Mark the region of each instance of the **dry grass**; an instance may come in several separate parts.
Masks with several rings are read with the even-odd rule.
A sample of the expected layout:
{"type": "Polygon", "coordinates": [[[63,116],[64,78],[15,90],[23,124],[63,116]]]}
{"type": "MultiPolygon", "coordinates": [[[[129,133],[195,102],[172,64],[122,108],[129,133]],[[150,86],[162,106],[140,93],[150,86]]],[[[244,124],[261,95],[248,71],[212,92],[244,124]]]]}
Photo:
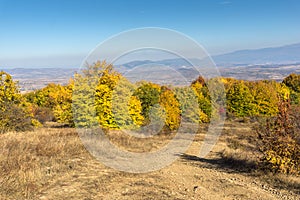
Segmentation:
{"type": "Polygon", "coordinates": [[[221,153],[220,153],[222,158],[225,165],[229,165],[235,170],[239,172],[246,172],[248,175],[258,177],[263,181],[274,187],[281,189],[287,189],[295,192],[296,193],[300,194],[300,177],[295,175],[275,174],[271,173],[260,167],[260,159],[262,156],[261,152],[259,152],[256,146],[257,145],[256,136],[253,129],[257,124],[248,122],[244,123],[237,123],[232,121],[226,123],[224,129],[224,133],[221,139],[227,144],[221,153]]]}
{"type": "Polygon", "coordinates": [[[33,132],[15,133],[8,133],[0,136],[0,188],[0,198],[10,198],[14,199],[33,198],[36,193],[50,180],[67,172],[76,164],[76,158],[87,158],[89,155],[82,145],[76,133],[73,129],[68,129],[39,129],[33,132]]]}
{"type": "MultiPolygon", "coordinates": [[[[180,183],[182,177],[175,177],[179,182],[174,183],[174,187],[169,181],[174,169],[185,169],[180,161],[162,173],[160,171],[153,173],[142,175],[138,175],[119,172],[109,169],[95,161],[83,146],[81,141],[75,130],[70,128],[41,128],[32,132],[16,133],[9,133],[0,135],[0,199],[38,199],[44,196],[51,194],[52,199],[62,199],[67,196],[74,199],[85,199],[85,196],[90,196],[90,199],[97,197],[101,198],[108,194],[115,198],[113,195],[122,195],[124,191],[129,199],[139,195],[148,195],[149,199],[156,197],[149,194],[146,192],[156,191],[155,195],[163,195],[174,190],[175,185],[180,183]],[[134,194],[129,193],[124,187],[129,183],[134,185],[142,180],[150,181],[152,186],[147,189],[141,187],[135,188],[137,192],[134,194]],[[117,184],[123,191],[115,191],[111,192],[117,184]],[[160,185],[164,185],[164,189],[158,189],[160,185]],[[70,188],[66,191],[62,187],[70,188]]],[[[275,187],[294,191],[296,193],[300,191],[300,177],[281,175],[265,174],[254,166],[258,158],[254,150],[253,135],[250,128],[250,124],[231,122],[227,122],[224,128],[224,132],[219,141],[218,148],[223,149],[220,153],[220,157],[215,157],[216,162],[212,162],[219,166],[220,169],[230,169],[230,173],[245,174],[245,176],[252,176],[260,179],[275,187]]],[[[172,138],[172,135],[158,135],[148,139],[141,139],[116,131],[111,131],[108,135],[112,143],[127,150],[137,152],[143,152],[152,151],[162,147],[172,138]]],[[[190,172],[191,176],[199,170],[198,167],[191,166],[190,172]]],[[[203,141],[203,132],[195,138],[196,143],[203,141]]],[[[173,199],[176,197],[171,195],[167,199],[173,199]]],[[[182,194],[187,194],[186,190],[182,190],[182,194]]],[[[205,126],[201,131],[205,130],[205,126]]]]}
{"type": "Polygon", "coordinates": [[[107,133],[107,135],[111,143],[112,143],[119,148],[127,151],[134,152],[140,152],[138,153],[147,152],[152,152],[157,150],[168,144],[172,139],[174,135],[172,134],[168,134],[154,135],[150,137],[142,138],[136,137],[132,134],[126,132],[118,131],[111,131],[107,133]]]}

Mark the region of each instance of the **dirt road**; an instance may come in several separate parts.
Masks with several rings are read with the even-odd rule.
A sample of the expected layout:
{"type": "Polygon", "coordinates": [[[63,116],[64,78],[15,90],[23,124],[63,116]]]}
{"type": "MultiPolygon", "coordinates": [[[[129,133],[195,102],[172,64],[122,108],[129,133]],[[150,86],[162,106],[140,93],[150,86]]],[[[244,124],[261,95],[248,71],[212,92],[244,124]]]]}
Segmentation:
{"type": "MultiPolygon", "coordinates": [[[[135,174],[120,172],[106,167],[93,159],[79,158],[70,161],[70,169],[68,173],[45,186],[43,188],[36,197],[39,199],[105,199],[109,200],[114,199],[194,199],[212,200],[249,199],[257,200],[284,199],[300,199],[298,195],[286,189],[282,189],[274,188],[263,181],[259,178],[233,166],[225,164],[219,153],[226,147],[225,140],[220,139],[218,143],[206,159],[200,159],[196,156],[202,143],[199,141],[194,142],[186,154],[179,156],[177,161],[170,165],[158,171],[144,174],[135,174]]],[[[234,128],[227,128],[232,132],[234,128]]]]}

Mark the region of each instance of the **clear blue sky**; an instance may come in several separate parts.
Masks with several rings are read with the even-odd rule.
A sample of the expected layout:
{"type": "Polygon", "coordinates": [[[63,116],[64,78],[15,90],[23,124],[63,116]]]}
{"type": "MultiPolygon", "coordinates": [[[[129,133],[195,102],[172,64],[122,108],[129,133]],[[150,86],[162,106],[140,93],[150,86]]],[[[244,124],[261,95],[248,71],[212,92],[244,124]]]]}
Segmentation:
{"type": "Polygon", "coordinates": [[[50,58],[57,58],[57,62],[50,65],[75,65],[98,44],[110,36],[129,29],[143,27],[160,27],[173,29],[188,35],[203,45],[210,54],[217,54],[242,49],[248,49],[284,45],[300,42],[300,0],[194,0],[124,0],[120,1],[108,0],[103,1],[98,0],[0,0],[0,66],[10,65],[16,67],[22,62],[26,65],[35,65],[50,58]]]}

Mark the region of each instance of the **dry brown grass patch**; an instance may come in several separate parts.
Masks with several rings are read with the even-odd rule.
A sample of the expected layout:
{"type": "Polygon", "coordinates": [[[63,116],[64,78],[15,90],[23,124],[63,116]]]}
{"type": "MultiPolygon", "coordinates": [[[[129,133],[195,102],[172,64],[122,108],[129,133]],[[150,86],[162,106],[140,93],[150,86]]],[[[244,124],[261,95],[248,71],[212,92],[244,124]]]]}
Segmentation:
{"type": "Polygon", "coordinates": [[[65,173],[72,168],[75,163],[72,160],[77,157],[83,158],[90,157],[82,145],[76,133],[73,129],[47,129],[43,128],[33,132],[15,133],[8,133],[4,135],[0,135],[0,194],[1,194],[0,198],[7,198],[9,197],[15,199],[34,198],[34,196],[43,185],[54,176],[65,173]]]}

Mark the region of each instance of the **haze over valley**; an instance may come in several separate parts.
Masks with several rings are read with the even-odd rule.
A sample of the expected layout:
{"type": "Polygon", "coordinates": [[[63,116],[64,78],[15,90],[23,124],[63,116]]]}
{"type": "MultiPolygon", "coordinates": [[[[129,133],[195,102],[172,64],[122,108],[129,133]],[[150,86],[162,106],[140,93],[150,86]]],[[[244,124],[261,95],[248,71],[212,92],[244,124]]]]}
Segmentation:
{"type": "MultiPolygon", "coordinates": [[[[300,73],[300,43],[274,48],[267,48],[252,50],[243,50],[221,55],[213,56],[210,58],[215,62],[220,74],[212,74],[212,76],[222,75],[221,76],[247,80],[272,80],[281,81],[287,76],[292,73],[300,73]]],[[[123,74],[133,81],[148,77],[149,80],[154,81],[160,84],[183,84],[182,76],[189,82],[193,81],[201,72],[206,63],[205,58],[204,60],[194,59],[189,59],[196,65],[194,66],[185,59],[175,58],[176,59],[152,60],[135,60],[123,64],[115,65],[115,69],[123,74]],[[158,75],[154,73],[160,73],[158,75]]],[[[74,73],[80,70],[79,67],[69,68],[62,67],[46,68],[23,68],[21,66],[17,68],[4,68],[0,67],[1,70],[5,70],[12,75],[14,79],[19,81],[21,91],[24,92],[42,88],[51,83],[67,84],[70,78],[73,77],[74,73]]]]}

